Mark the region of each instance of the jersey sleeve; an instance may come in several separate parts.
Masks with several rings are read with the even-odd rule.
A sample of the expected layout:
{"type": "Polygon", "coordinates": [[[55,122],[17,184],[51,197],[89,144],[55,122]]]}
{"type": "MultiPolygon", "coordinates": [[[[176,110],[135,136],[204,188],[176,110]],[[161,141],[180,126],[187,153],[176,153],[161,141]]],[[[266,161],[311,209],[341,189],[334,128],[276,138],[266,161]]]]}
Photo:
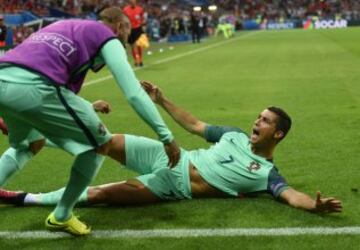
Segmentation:
{"type": "Polygon", "coordinates": [[[207,141],[212,143],[219,142],[221,137],[226,133],[229,132],[234,132],[245,133],[244,131],[239,128],[235,127],[226,126],[222,126],[206,125],[205,132],[204,136],[207,141]]]}
{"type": "Polygon", "coordinates": [[[127,56],[125,51],[119,40],[113,39],[105,44],[101,51],[101,54],[106,64],[109,68],[115,79],[117,84],[123,92],[129,103],[133,108],[146,123],[158,134],[159,138],[162,142],[167,143],[173,140],[173,136],[172,134],[164,122],[158,111],[148,95],[141,86],[127,60],[127,56]]]}
{"type": "Polygon", "coordinates": [[[268,177],[268,188],[267,186],[268,191],[274,198],[278,198],[282,192],[290,188],[285,179],[280,175],[275,167],[271,169],[271,170],[268,177]]]}

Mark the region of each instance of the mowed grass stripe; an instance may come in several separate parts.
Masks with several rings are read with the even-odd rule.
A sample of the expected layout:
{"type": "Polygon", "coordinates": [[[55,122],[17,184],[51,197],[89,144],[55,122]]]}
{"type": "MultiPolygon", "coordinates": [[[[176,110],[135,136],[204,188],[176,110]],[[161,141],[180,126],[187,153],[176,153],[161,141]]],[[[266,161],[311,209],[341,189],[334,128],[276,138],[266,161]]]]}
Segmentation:
{"type": "MultiPolygon", "coordinates": [[[[223,41],[213,44],[196,49],[188,51],[184,53],[180,53],[180,54],[163,59],[156,61],[156,62],[149,65],[145,65],[144,67],[140,68],[135,68],[134,71],[138,71],[138,70],[150,67],[153,65],[158,65],[160,64],[169,62],[181,58],[188,56],[211,49],[230,43],[231,43],[240,39],[243,39],[254,35],[258,33],[258,31],[252,31],[254,32],[247,33],[245,34],[232,39],[223,41]]],[[[113,78],[113,76],[112,75],[109,75],[93,80],[84,83],[84,87],[89,86],[93,84],[99,83],[106,80],[113,78]]]]}
{"type": "MultiPolygon", "coordinates": [[[[103,230],[93,231],[89,237],[94,238],[106,239],[115,238],[178,238],[201,237],[222,237],[245,236],[287,236],[310,235],[360,235],[360,226],[358,227],[340,227],[336,228],[332,227],[317,227],[309,228],[305,227],[283,228],[240,228],[218,229],[170,229],[148,230],[103,230]]],[[[54,233],[46,231],[25,231],[21,232],[5,231],[0,232],[0,238],[13,239],[48,239],[72,237],[71,235],[64,233],[54,233]]]]}

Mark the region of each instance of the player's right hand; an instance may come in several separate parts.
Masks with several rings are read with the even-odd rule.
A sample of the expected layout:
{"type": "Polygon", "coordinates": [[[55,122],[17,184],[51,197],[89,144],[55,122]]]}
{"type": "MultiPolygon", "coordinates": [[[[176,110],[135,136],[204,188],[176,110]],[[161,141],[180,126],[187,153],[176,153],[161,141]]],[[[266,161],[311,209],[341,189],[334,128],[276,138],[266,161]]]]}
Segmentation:
{"type": "Polygon", "coordinates": [[[320,191],[317,191],[316,196],[315,207],[315,211],[318,212],[322,213],[323,212],[328,213],[337,212],[341,212],[342,210],[342,205],[341,201],[336,199],[332,197],[324,198],[321,197],[321,195],[320,191]]]}
{"type": "Polygon", "coordinates": [[[139,82],[150,97],[154,103],[159,104],[160,104],[163,98],[163,94],[160,88],[154,84],[148,81],[143,80],[139,82]]]}
{"type": "Polygon", "coordinates": [[[110,104],[105,101],[101,100],[98,100],[92,103],[93,107],[96,112],[99,112],[107,114],[111,112],[111,108],[110,104]]]}
{"type": "Polygon", "coordinates": [[[168,165],[171,168],[175,167],[178,162],[180,158],[181,152],[179,147],[175,141],[176,140],[172,140],[170,143],[164,144],[165,150],[169,160],[168,165]]]}

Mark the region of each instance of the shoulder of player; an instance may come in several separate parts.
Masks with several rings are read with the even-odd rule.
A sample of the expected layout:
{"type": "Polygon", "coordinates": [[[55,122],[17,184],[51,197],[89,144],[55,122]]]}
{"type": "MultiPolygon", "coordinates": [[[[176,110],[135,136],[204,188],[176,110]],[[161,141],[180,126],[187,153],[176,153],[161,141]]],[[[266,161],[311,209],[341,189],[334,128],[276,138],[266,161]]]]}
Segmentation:
{"type": "Polygon", "coordinates": [[[229,131],[224,133],[222,137],[224,138],[231,137],[242,140],[244,140],[248,141],[249,137],[245,132],[239,129],[239,131],[229,131]]]}
{"type": "Polygon", "coordinates": [[[76,28],[82,28],[84,29],[96,27],[108,27],[104,24],[96,20],[87,20],[73,19],[69,19],[67,20],[61,20],[54,23],[44,28],[45,30],[47,27],[51,27],[57,25],[65,25],[72,26],[76,28]]]}
{"type": "Polygon", "coordinates": [[[275,177],[280,177],[284,179],[285,179],[281,173],[280,175],[280,170],[278,168],[272,161],[268,160],[266,160],[267,163],[270,168],[269,169],[269,176],[270,178],[275,177]]]}
{"type": "Polygon", "coordinates": [[[246,133],[242,132],[232,131],[231,132],[227,132],[222,135],[219,141],[226,141],[233,146],[243,148],[244,150],[246,149],[249,142],[249,138],[246,133]]]}

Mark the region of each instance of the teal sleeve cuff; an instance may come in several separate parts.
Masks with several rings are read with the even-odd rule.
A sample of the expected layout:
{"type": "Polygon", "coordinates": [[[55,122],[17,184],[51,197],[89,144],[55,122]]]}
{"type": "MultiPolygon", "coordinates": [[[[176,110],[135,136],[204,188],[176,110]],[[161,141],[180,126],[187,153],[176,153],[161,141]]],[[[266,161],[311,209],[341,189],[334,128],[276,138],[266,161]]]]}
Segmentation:
{"type": "Polygon", "coordinates": [[[158,134],[160,141],[167,143],[173,140],[173,137],[170,131],[167,127],[156,107],[148,95],[141,86],[127,60],[127,56],[125,50],[119,40],[113,39],[106,43],[101,50],[101,54],[104,60],[114,77],[117,84],[123,92],[129,103],[141,118],[158,134]]]}

